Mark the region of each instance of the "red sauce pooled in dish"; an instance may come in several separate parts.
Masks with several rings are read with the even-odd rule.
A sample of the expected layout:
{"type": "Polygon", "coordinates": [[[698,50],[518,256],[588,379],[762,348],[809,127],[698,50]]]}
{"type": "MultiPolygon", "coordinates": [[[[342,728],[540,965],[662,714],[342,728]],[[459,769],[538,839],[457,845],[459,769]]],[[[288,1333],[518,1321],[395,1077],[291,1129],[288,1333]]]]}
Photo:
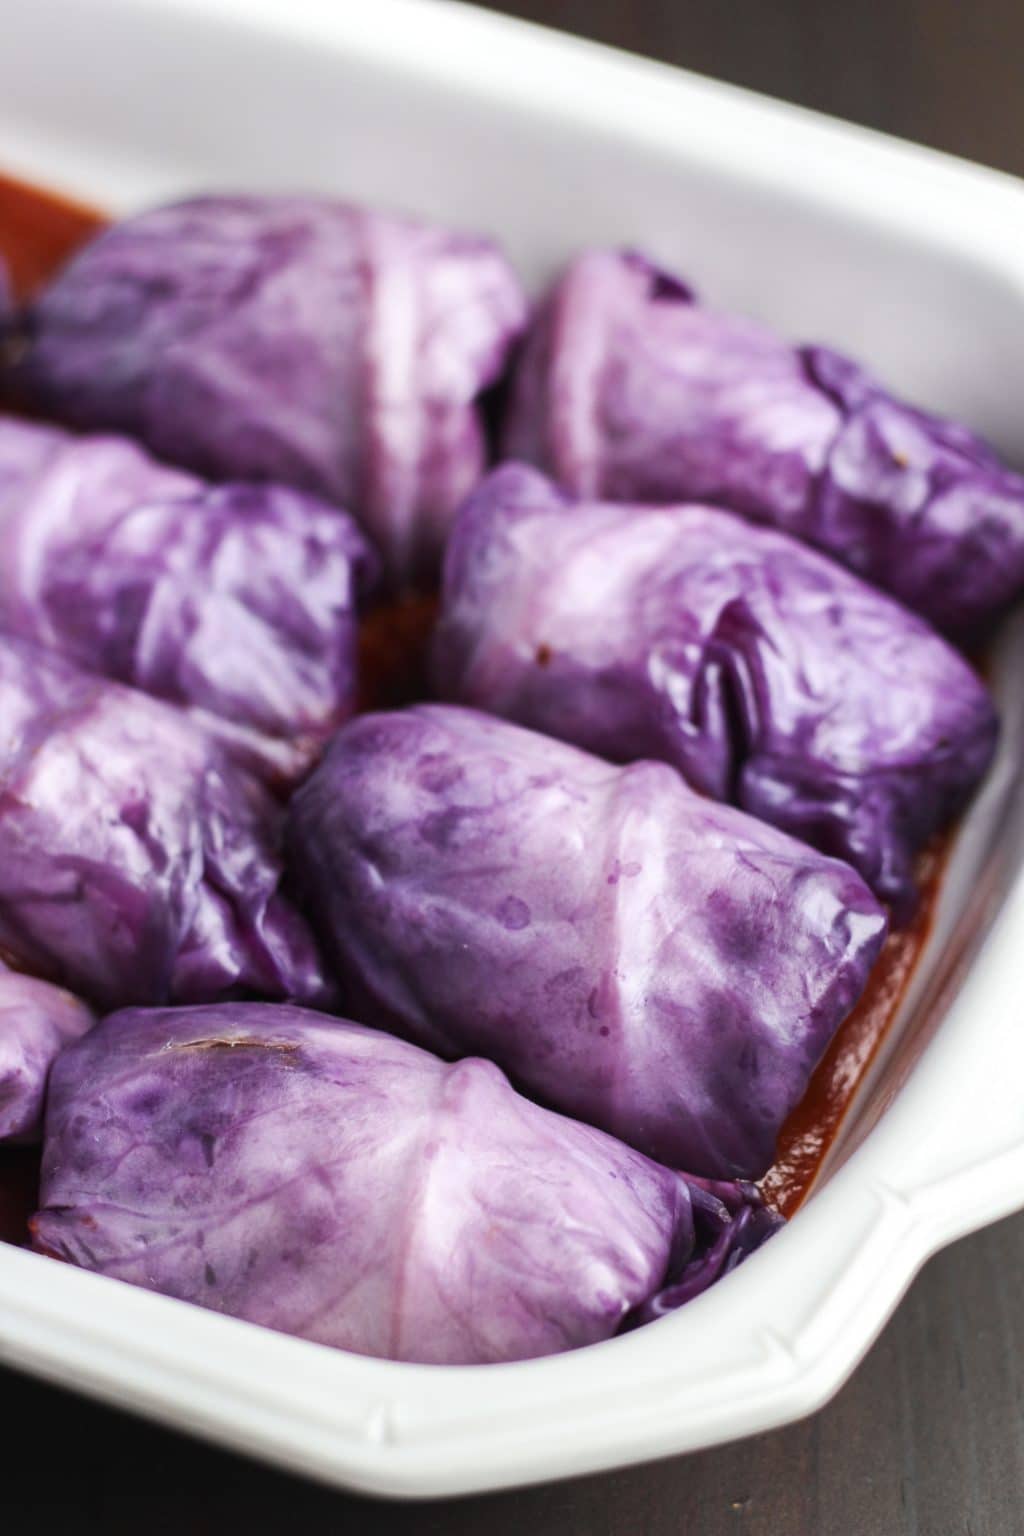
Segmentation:
{"type": "MultiPolygon", "coordinates": [[[[762,1182],[767,1200],[785,1215],[792,1215],[806,1196],[861,1081],[876,1056],[909,983],[930,928],[949,841],[943,838],[921,856],[918,872],[922,900],[911,926],[889,936],[860,1002],[840,1028],[812,1080],[808,1093],[781,1130],[776,1161],[762,1182]]],[[[20,299],[47,280],[74,250],[108,222],[96,212],[0,175],[0,249],[20,299]]],[[[374,611],[363,622],[360,649],[363,708],[393,708],[430,695],[426,677],[426,650],[438,603],[434,597],[413,597],[374,611]]],[[[38,1175],[38,1152],[0,1148],[0,1241],[24,1242],[27,1218],[34,1206],[38,1175]]]]}
{"type": "Polygon", "coordinates": [[[948,850],[948,838],[943,836],[921,854],[916,872],[920,893],[919,905],[909,926],[890,933],[859,1002],[839,1028],[816,1071],[804,1097],[785,1122],[778,1139],[775,1162],[760,1184],[768,1202],[788,1218],[801,1205],[836,1135],[857,1088],[879,1050],[910,983],[918,959],[930,931],[948,850]]]}
{"type": "Polygon", "coordinates": [[[0,175],[0,250],[18,298],[24,298],[52,275],[72,252],[109,221],[96,212],[0,175]]]}
{"type": "Polygon", "coordinates": [[[359,647],[360,710],[380,710],[397,708],[431,697],[427,668],[428,647],[439,604],[436,595],[416,595],[405,597],[369,612],[362,622],[359,647]]]}

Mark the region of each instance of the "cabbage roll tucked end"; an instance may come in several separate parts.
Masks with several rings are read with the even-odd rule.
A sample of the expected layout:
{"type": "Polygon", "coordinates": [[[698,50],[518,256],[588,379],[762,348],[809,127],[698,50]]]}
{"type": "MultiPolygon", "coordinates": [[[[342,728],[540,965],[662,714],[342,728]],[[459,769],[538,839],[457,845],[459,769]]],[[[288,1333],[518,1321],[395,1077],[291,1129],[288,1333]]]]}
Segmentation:
{"type": "Polygon", "coordinates": [[[520,1098],[494,1064],[470,1059],[452,1065],[379,1031],[286,1006],[251,1005],[116,1013],[60,1058],[52,1077],[39,1209],[31,1224],[36,1249],[86,1268],[311,1340],[378,1357],[430,1363],[465,1364],[532,1358],[599,1341],[690,1299],[752,1252],[779,1225],[749,1186],[709,1185],[657,1165],[608,1136],[520,1098]]]}
{"type": "Polygon", "coordinates": [[[963,809],[991,763],[999,726],[993,701],[973,667],[921,618],[828,558],[778,530],[754,525],[724,510],[696,503],[656,506],[571,498],[529,465],[507,463],[489,474],[461,511],[446,556],[442,607],[432,658],[438,695],[481,708],[622,762],[647,757],[668,761],[701,793],[725,800],[853,865],[902,922],[915,905],[914,866],[919,850],[963,809]]]}
{"type": "Polygon", "coordinates": [[[990,446],[965,427],[901,401],[853,361],[826,347],[792,345],[749,319],[702,306],[683,282],[634,251],[590,250],[573,260],[537,309],[512,387],[504,437],[504,453],[542,466],[576,496],[631,502],[709,501],[814,544],[874,584],[890,592],[957,641],[974,642],[1024,590],[1024,478],[1005,467],[990,446]]]}
{"type": "Polygon", "coordinates": [[[668,1314],[705,1291],[718,1280],[735,1269],[785,1225],[784,1217],[767,1205],[756,1185],[745,1181],[713,1181],[687,1176],[695,1238],[690,1254],[667,1275],[664,1287],[640,1307],[626,1322],[626,1327],[635,1326],[668,1314]]]}

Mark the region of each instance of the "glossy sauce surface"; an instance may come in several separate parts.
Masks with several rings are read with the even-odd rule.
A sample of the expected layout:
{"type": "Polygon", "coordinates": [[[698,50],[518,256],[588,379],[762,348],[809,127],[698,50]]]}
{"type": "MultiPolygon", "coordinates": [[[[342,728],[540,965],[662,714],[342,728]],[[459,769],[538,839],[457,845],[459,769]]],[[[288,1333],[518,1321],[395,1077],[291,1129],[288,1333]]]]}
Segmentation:
{"type": "MultiPolygon", "coordinates": [[[[792,1215],[804,1199],[865,1074],[876,1057],[908,985],[929,932],[949,842],[944,838],[923,854],[918,868],[921,902],[911,926],[889,937],[862,999],[838,1031],[813,1079],[807,1095],[790,1117],[780,1135],[777,1160],[761,1184],[768,1200],[786,1215],[792,1215]]],[[[0,252],[20,299],[47,280],[80,244],[104,226],[105,219],[96,212],[0,175],[0,252]]],[[[362,707],[392,708],[426,695],[425,656],[437,602],[431,598],[413,598],[373,612],[364,622],[361,641],[362,707]]],[[[33,1205],[39,1158],[30,1151],[0,1149],[0,1240],[22,1241],[26,1218],[33,1205]]]]}
{"type": "Polygon", "coordinates": [[[909,985],[931,927],[950,841],[944,836],[920,856],[916,869],[921,901],[909,926],[890,933],[859,1002],[838,1030],[811,1081],[807,1094],[785,1123],[778,1139],[776,1161],[760,1183],[766,1197],[782,1214],[790,1217],[803,1201],[838,1131],[860,1083],[876,1058],[909,985]]]}

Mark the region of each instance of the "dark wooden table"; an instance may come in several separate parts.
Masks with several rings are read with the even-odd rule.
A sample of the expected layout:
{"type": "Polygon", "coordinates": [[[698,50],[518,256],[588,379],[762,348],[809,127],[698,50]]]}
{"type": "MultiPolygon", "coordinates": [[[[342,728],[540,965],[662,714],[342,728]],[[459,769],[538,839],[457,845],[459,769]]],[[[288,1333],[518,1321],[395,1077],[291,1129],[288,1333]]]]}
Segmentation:
{"type": "MultiPolygon", "coordinates": [[[[278,1532],[442,1536],[717,1536],[1016,1536],[1024,1530],[1024,1223],[1023,1215],[959,1244],[930,1263],[855,1378],[826,1410],[802,1424],[719,1450],[579,1482],[448,1504],[391,1507],[322,1490],[0,1371],[3,1535],[221,1536],[278,1532]]],[[[1024,174],[1024,0],[513,0],[494,7],[640,51],[1024,174]]]]}

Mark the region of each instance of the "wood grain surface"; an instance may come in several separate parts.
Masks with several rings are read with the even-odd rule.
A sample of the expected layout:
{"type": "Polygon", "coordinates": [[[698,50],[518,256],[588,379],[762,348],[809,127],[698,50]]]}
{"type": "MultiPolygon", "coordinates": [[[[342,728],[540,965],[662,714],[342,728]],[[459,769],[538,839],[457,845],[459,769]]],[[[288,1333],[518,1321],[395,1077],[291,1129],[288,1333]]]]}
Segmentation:
{"type": "MultiPolygon", "coordinates": [[[[4,1419],[0,1527],[6,1536],[52,1533],[56,1536],[227,1536],[269,1533],[477,1536],[852,1536],[1018,1536],[1024,1529],[1024,1221],[1022,1215],[971,1238],[932,1260],[861,1368],[832,1404],[809,1421],[730,1447],[583,1481],[452,1503],[392,1506],[341,1495],[256,1466],[1,1371],[0,1406],[4,1419]]],[[[651,55],[1024,174],[1024,0],[525,0],[492,7],[651,55]]]]}

